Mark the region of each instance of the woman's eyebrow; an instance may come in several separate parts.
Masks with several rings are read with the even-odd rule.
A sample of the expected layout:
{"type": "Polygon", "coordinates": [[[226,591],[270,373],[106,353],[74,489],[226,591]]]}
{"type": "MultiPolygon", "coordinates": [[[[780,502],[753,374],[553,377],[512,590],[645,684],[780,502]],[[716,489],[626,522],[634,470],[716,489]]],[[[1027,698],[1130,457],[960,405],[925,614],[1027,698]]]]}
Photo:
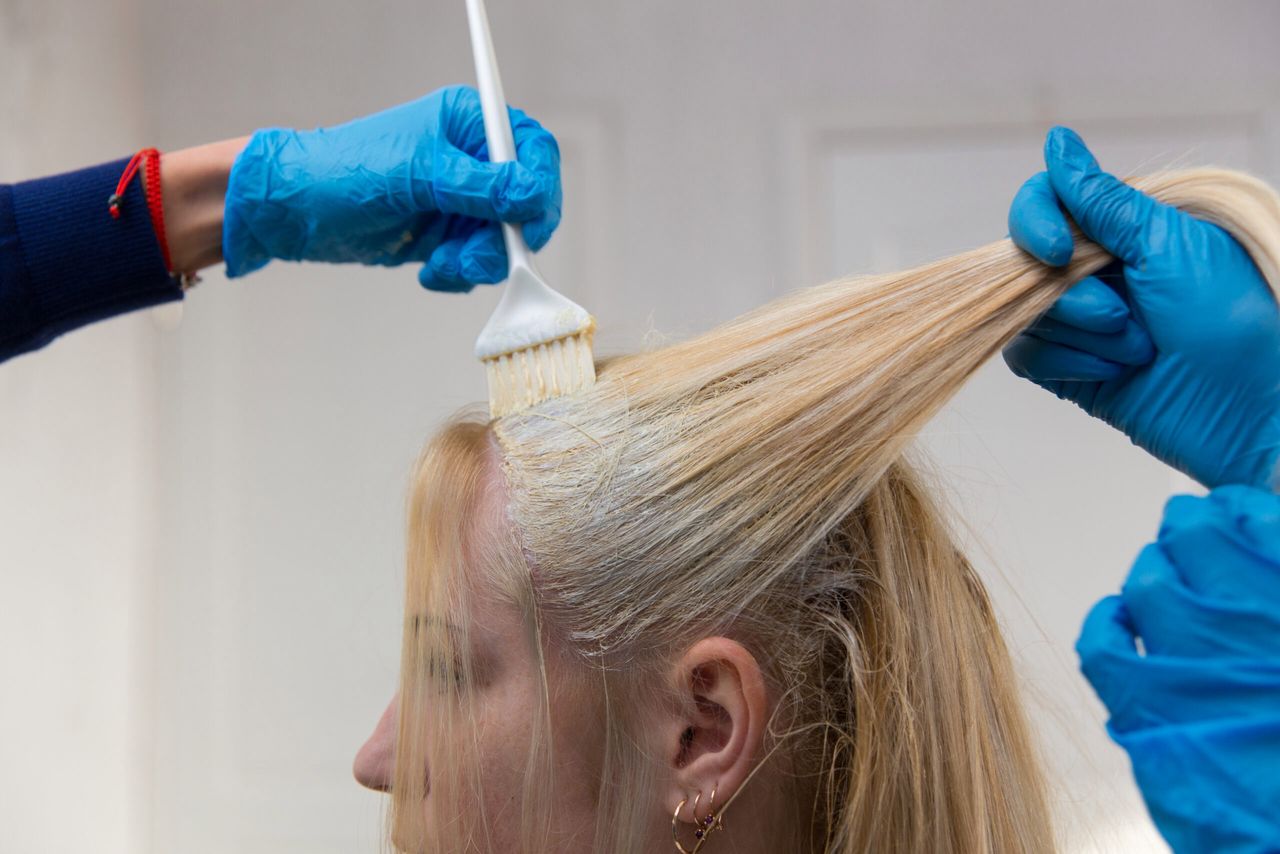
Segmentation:
{"type": "Polygon", "coordinates": [[[431,614],[416,614],[410,617],[415,633],[421,625],[442,625],[446,630],[455,635],[461,633],[461,627],[447,620],[431,614]]]}

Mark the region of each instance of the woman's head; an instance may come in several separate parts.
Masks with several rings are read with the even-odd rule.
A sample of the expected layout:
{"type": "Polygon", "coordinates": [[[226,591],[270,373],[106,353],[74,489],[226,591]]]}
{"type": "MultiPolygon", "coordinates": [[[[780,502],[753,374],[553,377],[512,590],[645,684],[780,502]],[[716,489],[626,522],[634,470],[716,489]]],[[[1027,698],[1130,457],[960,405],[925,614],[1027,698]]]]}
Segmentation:
{"type": "MultiPolygon", "coordinates": [[[[903,451],[916,431],[984,361],[1074,282],[1109,259],[1081,240],[1070,268],[1049,271],[1003,241],[905,273],[850,280],[794,295],[694,340],[603,365],[594,388],[491,423],[455,422],[429,444],[417,471],[410,507],[406,627],[393,773],[387,774],[390,737],[362,757],[393,789],[393,820],[401,847],[434,851],[587,850],[640,853],[661,844],[676,806],[700,793],[699,818],[714,788],[726,822],[704,851],[1041,850],[1052,846],[1043,791],[1006,654],[985,593],[903,451]]],[[[1142,189],[1225,226],[1244,242],[1269,278],[1277,268],[1275,198],[1256,181],[1219,171],[1147,178],[1142,189]]],[[[676,825],[692,848],[692,812],[686,804],[676,825]]]]}
{"type": "MultiPolygon", "coordinates": [[[[596,673],[549,634],[532,602],[535,583],[513,534],[500,451],[486,425],[464,420],[453,424],[431,442],[419,463],[411,506],[411,553],[430,557],[430,564],[410,564],[410,599],[419,605],[407,611],[401,694],[388,708],[375,733],[356,758],[356,775],[364,785],[396,792],[394,840],[407,850],[533,850],[530,839],[547,839],[555,852],[573,844],[592,851],[609,718],[596,673]]],[[[727,637],[705,637],[672,662],[674,682],[686,682],[697,728],[686,734],[686,709],[648,705],[636,721],[654,751],[669,753],[677,766],[688,764],[695,753],[727,779],[751,773],[763,736],[767,701],[760,667],[742,645],[727,637]]],[[[707,813],[708,789],[698,815],[707,813]]]]}

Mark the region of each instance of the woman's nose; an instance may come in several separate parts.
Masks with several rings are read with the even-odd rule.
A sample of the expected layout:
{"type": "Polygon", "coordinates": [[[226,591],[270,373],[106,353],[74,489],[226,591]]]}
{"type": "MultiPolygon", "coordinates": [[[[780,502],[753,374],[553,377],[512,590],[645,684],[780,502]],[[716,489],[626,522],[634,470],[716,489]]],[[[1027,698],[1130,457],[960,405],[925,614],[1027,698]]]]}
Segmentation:
{"type": "Polygon", "coordinates": [[[353,766],[354,776],[359,783],[368,788],[384,792],[390,791],[393,772],[396,732],[396,720],[398,700],[398,695],[391,700],[377,724],[373,733],[357,753],[353,766]]]}

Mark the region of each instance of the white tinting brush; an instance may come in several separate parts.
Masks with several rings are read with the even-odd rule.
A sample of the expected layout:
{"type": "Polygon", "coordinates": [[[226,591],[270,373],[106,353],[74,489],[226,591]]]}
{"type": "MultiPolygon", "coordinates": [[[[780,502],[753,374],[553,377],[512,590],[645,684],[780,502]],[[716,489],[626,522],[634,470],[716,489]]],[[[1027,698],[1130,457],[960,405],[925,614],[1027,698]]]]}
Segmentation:
{"type": "MultiPolygon", "coordinates": [[[[595,383],[592,343],[595,321],[586,310],[550,288],[539,275],[519,225],[501,224],[509,260],[509,278],[500,302],[476,341],[476,354],[487,367],[491,417],[497,418],[534,405],[546,399],[571,393],[595,383]]],[[[516,160],[516,151],[483,0],[467,0],[468,18],[490,160],[495,163],[516,160]]]]}

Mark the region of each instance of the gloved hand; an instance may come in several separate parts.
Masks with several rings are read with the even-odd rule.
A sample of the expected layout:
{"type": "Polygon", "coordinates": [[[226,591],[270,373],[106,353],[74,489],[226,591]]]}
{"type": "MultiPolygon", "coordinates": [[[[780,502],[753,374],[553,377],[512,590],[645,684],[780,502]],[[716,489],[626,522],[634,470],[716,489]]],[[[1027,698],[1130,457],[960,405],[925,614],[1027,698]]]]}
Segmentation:
{"type": "Polygon", "coordinates": [[[519,110],[510,109],[518,162],[489,164],[479,98],[472,87],[449,87],[397,107],[335,127],[304,131],[275,128],[257,131],[232,167],[225,205],[222,248],[229,276],[241,276],[264,266],[271,258],[389,265],[426,261],[418,277],[423,285],[436,290],[469,291],[474,284],[498,282],[506,277],[506,253],[498,220],[523,223],[523,236],[534,251],[546,244],[559,222],[561,201],[558,146],[553,136],[519,110]]]}
{"type": "Polygon", "coordinates": [[[1047,171],[1029,178],[1015,197],[1009,215],[1010,235],[1016,244],[1048,265],[1065,265],[1073,252],[1062,204],[1084,233],[1118,258],[1117,263],[1071,287],[1046,315],[1006,347],[1004,356],[1011,369],[1123,431],[1136,444],[1209,487],[1230,483],[1272,486],[1280,450],[1280,313],[1272,292],[1244,249],[1222,229],[1162,204],[1102,171],[1080,137],[1067,128],[1055,127],[1044,144],[1047,171]]]}
{"type": "Polygon", "coordinates": [[[1280,497],[1249,487],[1227,485],[1204,497],[1176,496],[1167,505],[1157,541],[1140,552],[1120,595],[1105,598],[1090,612],[1077,645],[1083,672],[1111,713],[1108,732],[1129,754],[1136,779],[1155,823],[1176,852],[1280,852],[1280,497]]]}

